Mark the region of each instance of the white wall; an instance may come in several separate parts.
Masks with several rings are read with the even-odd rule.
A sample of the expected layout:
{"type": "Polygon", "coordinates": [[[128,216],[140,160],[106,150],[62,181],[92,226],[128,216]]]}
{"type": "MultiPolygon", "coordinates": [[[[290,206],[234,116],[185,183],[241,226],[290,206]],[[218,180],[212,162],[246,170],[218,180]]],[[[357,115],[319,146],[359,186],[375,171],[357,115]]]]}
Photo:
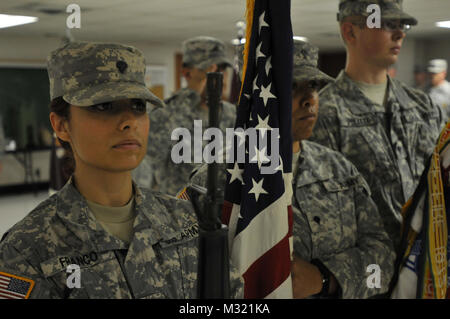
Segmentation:
{"type": "MultiPolygon", "coordinates": [[[[53,50],[60,46],[61,40],[53,38],[12,37],[4,37],[0,36],[0,66],[17,66],[40,67],[45,67],[47,55],[53,50]]],[[[176,46],[171,47],[154,44],[144,43],[134,43],[130,42],[125,44],[133,45],[142,51],[146,59],[147,65],[162,65],[167,67],[167,88],[164,93],[166,98],[174,91],[175,83],[175,54],[180,48],[176,46]]]]}

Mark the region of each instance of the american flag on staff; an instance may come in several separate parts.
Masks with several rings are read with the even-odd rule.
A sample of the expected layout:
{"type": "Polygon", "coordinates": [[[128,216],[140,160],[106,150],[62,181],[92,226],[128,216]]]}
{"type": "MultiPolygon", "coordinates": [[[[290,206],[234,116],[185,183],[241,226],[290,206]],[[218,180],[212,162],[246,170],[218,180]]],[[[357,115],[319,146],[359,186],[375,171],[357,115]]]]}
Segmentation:
{"type": "Polygon", "coordinates": [[[34,281],[30,280],[31,279],[23,278],[19,277],[5,273],[0,272],[0,299],[28,299],[30,293],[34,285],[34,281]]]}
{"type": "Polygon", "coordinates": [[[256,163],[247,162],[229,164],[222,221],[229,226],[230,248],[231,261],[239,270],[245,281],[244,298],[292,298],[292,283],[290,275],[292,242],[292,211],[291,207],[292,189],[292,149],[291,122],[293,46],[293,37],[290,16],[290,0],[247,0],[247,38],[244,56],[243,82],[238,109],[236,128],[248,129],[253,128],[260,134],[269,136],[275,128],[279,129],[279,157],[277,157],[277,170],[272,174],[262,174],[261,168],[269,165],[265,164],[270,147],[250,145],[249,140],[244,143],[251,160],[253,150],[257,159],[256,163]]]}

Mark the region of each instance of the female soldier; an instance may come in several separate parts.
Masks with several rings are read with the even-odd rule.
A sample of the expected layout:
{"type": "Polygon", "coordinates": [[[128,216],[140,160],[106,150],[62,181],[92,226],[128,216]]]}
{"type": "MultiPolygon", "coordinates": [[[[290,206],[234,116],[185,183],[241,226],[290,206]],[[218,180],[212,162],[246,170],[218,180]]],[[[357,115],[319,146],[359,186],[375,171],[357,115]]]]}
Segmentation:
{"type": "MultiPolygon", "coordinates": [[[[133,47],[116,44],[77,42],[68,44],[50,54],[48,61],[51,102],[50,122],[60,142],[73,156],[74,171],[69,181],[59,192],[42,203],[9,231],[0,244],[0,275],[14,285],[0,292],[0,297],[20,298],[196,298],[197,248],[198,223],[190,203],[180,201],[137,187],[131,177],[131,171],[136,168],[146,153],[149,119],[146,112],[146,101],[160,107],[164,104],[147,89],[144,82],[145,62],[142,53],[133,47]]],[[[238,279],[231,282],[236,293],[240,293],[238,279]]]]}
{"type": "MultiPolygon", "coordinates": [[[[365,181],[353,165],[339,153],[307,140],[310,136],[317,118],[318,106],[318,89],[332,79],[317,69],[318,49],[306,42],[294,40],[294,55],[292,117],[293,151],[293,195],[292,203],[294,214],[293,238],[294,244],[294,260],[292,264],[293,293],[295,298],[365,298],[387,292],[389,283],[392,276],[395,254],[391,243],[383,228],[376,206],[370,197],[370,190],[365,181]],[[366,269],[380,269],[380,280],[368,280],[371,273],[366,269]]],[[[206,165],[199,169],[191,179],[193,184],[206,185],[206,165]]],[[[225,184],[225,170],[222,170],[222,180],[225,184]]]]}

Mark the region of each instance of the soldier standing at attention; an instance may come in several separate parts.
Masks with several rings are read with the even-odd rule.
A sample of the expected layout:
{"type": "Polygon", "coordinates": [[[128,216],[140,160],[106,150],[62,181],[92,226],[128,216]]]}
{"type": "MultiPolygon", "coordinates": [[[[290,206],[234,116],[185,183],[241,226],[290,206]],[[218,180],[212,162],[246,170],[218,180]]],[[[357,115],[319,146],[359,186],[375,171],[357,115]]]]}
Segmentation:
{"type": "Polygon", "coordinates": [[[443,111],[446,118],[450,118],[450,83],[446,80],[447,74],[448,64],[446,60],[442,59],[434,59],[428,62],[427,70],[430,76],[430,83],[431,85],[428,91],[431,98],[435,103],[441,107],[443,111]]]}
{"type": "MultiPolygon", "coordinates": [[[[202,120],[203,131],[208,127],[208,109],[206,103],[206,77],[208,72],[223,72],[225,83],[226,69],[232,65],[226,55],[225,45],[220,41],[211,37],[200,36],[186,40],[182,45],[183,59],[183,67],[182,72],[188,86],[178,91],[166,101],[166,107],[151,112],[152,123],[150,128],[148,150],[149,161],[151,165],[151,171],[146,171],[140,166],[135,174],[140,180],[147,180],[152,188],[167,194],[173,195],[189,182],[189,177],[196,164],[192,163],[173,163],[171,156],[171,150],[173,145],[179,141],[171,141],[172,131],[177,128],[186,128],[194,137],[194,120],[202,120]]],[[[220,129],[225,133],[225,128],[234,128],[236,115],[235,106],[227,102],[223,101],[219,111],[220,129]]],[[[194,145],[191,138],[191,145],[194,145]]]]}
{"type": "MultiPolygon", "coordinates": [[[[317,68],[318,50],[314,45],[294,39],[293,99],[292,104],[293,167],[293,235],[294,259],[292,263],[292,277],[294,298],[334,298],[357,299],[367,298],[387,292],[394,269],[395,252],[385,231],[376,205],[370,196],[370,190],[365,180],[354,166],[340,153],[308,140],[316,123],[319,106],[318,89],[333,80],[317,68]],[[379,265],[381,272],[379,287],[370,287],[367,283],[367,267],[373,264],[379,265]]],[[[207,182],[207,164],[199,167],[191,179],[191,183],[205,187],[207,182]]],[[[222,163],[218,185],[225,184],[227,171],[222,163]]]]}
{"type": "MultiPolygon", "coordinates": [[[[0,244],[0,277],[2,281],[0,297],[7,298],[196,298],[198,246],[198,223],[191,204],[138,187],[132,180],[131,171],[136,168],[146,153],[149,124],[149,118],[146,111],[146,101],[158,107],[164,104],[147,89],[144,82],[145,62],[141,52],[129,45],[74,42],[53,51],[48,58],[48,69],[50,84],[50,122],[62,146],[73,155],[74,171],[66,185],[58,192],[43,202],[7,232],[0,244]],[[5,289],[4,282],[10,282],[5,289]],[[75,277],[70,278],[71,271],[75,277]]],[[[231,292],[238,295],[242,293],[241,281],[235,277],[231,284],[231,292]]]]}
{"type": "Polygon", "coordinates": [[[411,88],[387,75],[387,69],[397,61],[403,41],[410,26],[417,24],[417,20],[402,10],[402,0],[340,0],[338,17],[341,35],[347,50],[347,61],[345,69],[340,73],[335,82],[328,85],[319,93],[321,104],[319,115],[311,140],[343,153],[358,169],[367,181],[371,189],[373,198],[378,207],[384,223],[384,227],[397,247],[402,223],[401,208],[414,192],[426,163],[432,152],[444,120],[441,110],[422,92],[411,88]],[[368,6],[372,4],[377,4],[381,10],[381,28],[368,28],[368,6]]]}

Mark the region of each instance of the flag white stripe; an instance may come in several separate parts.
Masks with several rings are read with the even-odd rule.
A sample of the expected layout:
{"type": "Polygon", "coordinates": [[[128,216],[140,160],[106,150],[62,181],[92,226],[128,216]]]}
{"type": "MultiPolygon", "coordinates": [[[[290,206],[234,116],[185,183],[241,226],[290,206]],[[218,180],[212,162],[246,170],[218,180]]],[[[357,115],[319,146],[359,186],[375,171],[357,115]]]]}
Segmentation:
{"type": "Polygon", "coordinates": [[[235,265],[242,274],[258,259],[282,240],[288,234],[288,220],[286,199],[284,195],[277,200],[257,215],[244,230],[235,237],[233,243],[233,248],[231,252],[232,259],[235,265]],[[270,225],[270,233],[264,230],[270,225]]]}
{"type": "Polygon", "coordinates": [[[13,293],[9,291],[0,290],[0,296],[9,297],[11,297],[15,299],[22,299],[26,296],[25,295],[13,293]]]}
{"type": "Polygon", "coordinates": [[[292,279],[290,274],[289,277],[281,284],[271,293],[264,298],[266,299],[291,299],[293,298],[292,285],[292,279]]]}
{"type": "Polygon", "coordinates": [[[229,251],[230,257],[232,254],[233,242],[236,231],[238,221],[240,212],[240,205],[234,204],[233,204],[231,213],[228,227],[229,227],[228,237],[229,251]]]}

